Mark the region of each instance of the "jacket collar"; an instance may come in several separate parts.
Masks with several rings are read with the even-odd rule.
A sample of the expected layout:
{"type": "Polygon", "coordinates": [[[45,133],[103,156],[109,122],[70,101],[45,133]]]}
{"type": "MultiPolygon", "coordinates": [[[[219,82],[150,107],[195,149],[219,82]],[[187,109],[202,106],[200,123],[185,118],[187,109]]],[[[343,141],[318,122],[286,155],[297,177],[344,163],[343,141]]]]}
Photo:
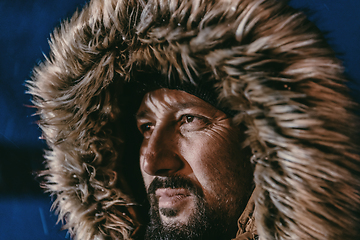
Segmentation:
{"type": "Polygon", "coordinates": [[[255,189],[252,194],[243,212],[238,220],[238,231],[235,238],[232,240],[257,240],[259,239],[256,226],[255,219],[254,210],[255,212],[255,203],[254,198],[255,200],[256,189],[255,189]]]}

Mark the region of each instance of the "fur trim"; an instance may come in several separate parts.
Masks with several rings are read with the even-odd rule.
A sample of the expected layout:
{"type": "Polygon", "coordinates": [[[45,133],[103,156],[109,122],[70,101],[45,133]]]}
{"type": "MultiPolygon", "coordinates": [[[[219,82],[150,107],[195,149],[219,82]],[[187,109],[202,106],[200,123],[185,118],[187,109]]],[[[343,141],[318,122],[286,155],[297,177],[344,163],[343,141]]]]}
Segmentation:
{"type": "Polygon", "coordinates": [[[75,239],[129,239],[139,223],[132,207],[137,204],[128,182],[122,173],[128,161],[124,156],[126,126],[118,124],[127,118],[122,105],[133,100],[125,99],[124,83],[132,80],[133,71],[150,68],[160,72],[170,80],[174,77],[196,84],[197,79],[216,81],[220,102],[229,108],[240,112],[233,119],[238,124],[243,123],[247,126],[248,144],[254,153],[253,161],[256,165],[254,177],[259,193],[256,199],[255,218],[260,239],[356,239],[360,234],[360,160],[357,140],[358,121],[351,112],[356,105],[347,95],[346,83],[341,65],[317,29],[303,14],[287,6],[286,1],[272,0],[203,0],[154,0],[149,2],[140,0],[94,0],[82,10],[55,30],[50,41],[51,50],[49,58],[36,68],[28,87],[41,119],[39,123],[50,149],[45,156],[47,164],[43,174],[46,180],[44,186],[55,198],[54,207],[75,239]]]}

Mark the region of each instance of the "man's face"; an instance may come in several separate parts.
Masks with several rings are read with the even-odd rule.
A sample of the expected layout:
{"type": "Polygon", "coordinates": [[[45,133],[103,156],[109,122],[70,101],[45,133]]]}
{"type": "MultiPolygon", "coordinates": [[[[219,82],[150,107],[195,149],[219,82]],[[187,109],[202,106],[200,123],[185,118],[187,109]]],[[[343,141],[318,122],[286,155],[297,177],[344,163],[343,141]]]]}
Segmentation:
{"type": "Polygon", "coordinates": [[[204,101],[192,95],[182,91],[165,89],[158,89],[145,95],[137,113],[137,127],[144,136],[140,151],[140,166],[145,186],[147,190],[150,203],[150,222],[147,232],[148,239],[167,238],[191,239],[192,233],[194,239],[205,239],[203,232],[215,232],[210,234],[215,238],[215,233],[219,233],[222,239],[225,236],[234,237],[236,232],[236,221],[241,214],[246,204],[252,189],[252,169],[248,158],[241,146],[243,135],[240,130],[232,125],[231,120],[226,114],[204,101]]]}

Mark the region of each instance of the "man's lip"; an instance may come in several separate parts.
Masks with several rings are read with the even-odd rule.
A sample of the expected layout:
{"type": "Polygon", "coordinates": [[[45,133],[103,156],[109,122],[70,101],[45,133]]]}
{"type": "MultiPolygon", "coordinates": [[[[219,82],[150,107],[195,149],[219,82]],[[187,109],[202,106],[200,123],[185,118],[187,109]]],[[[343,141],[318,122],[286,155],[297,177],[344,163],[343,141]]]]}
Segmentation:
{"type": "Polygon", "coordinates": [[[160,188],[162,189],[158,189],[154,192],[158,200],[159,208],[173,208],[180,207],[183,203],[185,199],[191,195],[189,190],[182,188],[170,189],[172,188],[160,188]]]}

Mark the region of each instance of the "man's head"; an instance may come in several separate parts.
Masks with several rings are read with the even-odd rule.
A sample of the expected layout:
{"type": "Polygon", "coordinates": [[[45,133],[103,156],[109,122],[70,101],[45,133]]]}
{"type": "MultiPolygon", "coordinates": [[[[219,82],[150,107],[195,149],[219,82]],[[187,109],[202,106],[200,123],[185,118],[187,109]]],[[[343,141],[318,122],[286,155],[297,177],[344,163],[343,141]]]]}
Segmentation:
{"type": "MultiPolygon", "coordinates": [[[[256,225],[260,239],[356,239],[360,234],[360,161],[357,135],[358,121],[353,112],[355,104],[347,94],[348,90],[341,65],[317,28],[300,12],[288,6],[285,0],[92,0],[82,10],[60,26],[51,37],[49,57],[33,71],[34,75],[28,86],[41,119],[39,123],[49,146],[46,156],[47,161],[44,187],[56,197],[55,203],[61,219],[76,239],[130,239],[141,235],[141,215],[136,207],[146,205],[142,180],[144,181],[151,205],[151,219],[147,233],[149,238],[157,234],[177,235],[179,229],[184,229],[183,236],[196,230],[217,236],[201,229],[210,228],[221,229],[219,240],[234,237],[236,221],[244,208],[252,188],[252,173],[256,188],[250,221],[256,225]],[[140,148],[136,134],[135,121],[133,112],[137,110],[137,124],[144,137],[140,148]],[[141,183],[140,188],[131,188],[136,174],[140,175],[140,167],[142,175],[137,178],[141,183]],[[129,87],[141,85],[135,95],[129,87]],[[127,171],[140,161],[137,171],[127,171]],[[253,172],[249,162],[249,154],[255,167],[253,172]],[[205,89],[213,94],[207,95],[197,89],[205,89]]],[[[239,235],[251,235],[245,222],[240,222],[239,235]]]]}
{"type": "Polygon", "coordinates": [[[148,229],[148,239],[158,239],[153,236],[180,235],[187,239],[209,239],[211,235],[215,240],[220,236],[229,238],[235,236],[236,230],[236,223],[246,204],[253,188],[252,179],[252,170],[248,152],[240,147],[244,138],[244,132],[232,123],[232,119],[223,112],[201,99],[184,91],[163,88],[147,93],[144,97],[136,115],[138,130],[144,135],[140,151],[140,167],[150,202],[150,225],[148,229]],[[204,233],[209,234],[205,238],[204,233]]]}

